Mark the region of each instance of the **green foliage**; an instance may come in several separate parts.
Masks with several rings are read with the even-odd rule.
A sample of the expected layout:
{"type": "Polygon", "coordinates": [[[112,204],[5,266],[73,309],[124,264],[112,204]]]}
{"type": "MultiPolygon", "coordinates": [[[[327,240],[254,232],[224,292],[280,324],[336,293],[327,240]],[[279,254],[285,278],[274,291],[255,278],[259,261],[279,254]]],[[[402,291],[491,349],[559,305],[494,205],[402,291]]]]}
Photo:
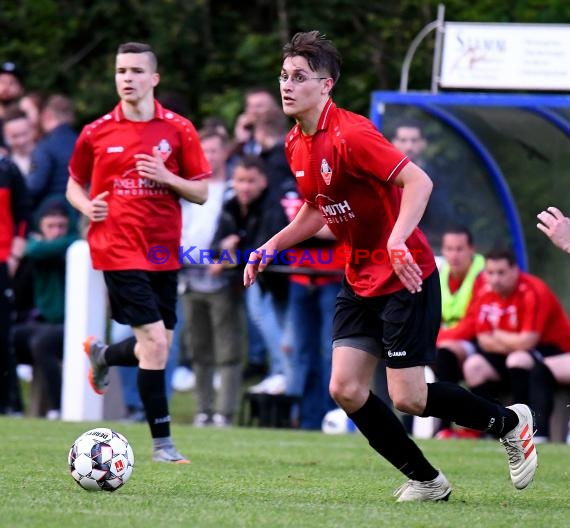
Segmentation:
{"type": "Polygon", "coordinates": [[[523,526],[558,528],[568,526],[566,483],[570,477],[566,462],[570,447],[563,445],[539,446],[540,465],[536,480],[526,491],[516,491],[510,483],[505,452],[496,440],[421,441],[422,450],[437,467],[442,467],[455,488],[448,503],[396,504],[392,492],[406,479],[374,453],[360,435],[327,436],[323,434],[294,431],[236,428],[231,430],[201,429],[178,425],[173,427],[173,435],[181,451],[191,456],[192,464],[183,467],[151,462],[150,440],[147,426],[116,423],[58,423],[41,420],[0,418],[2,433],[2,471],[0,475],[0,495],[3,499],[0,526],[30,528],[90,527],[113,526],[145,528],[166,527],[235,528],[406,526],[412,528],[472,526],[504,527],[523,526]],[[111,427],[126,435],[135,452],[135,468],[130,481],[116,493],[86,492],[76,485],[67,470],[67,453],[74,439],[89,428],[102,425],[111,427]]]}
{"type": "MultiPolygon", "coordinates": [[[[117,101],[113,86],[114,53],[119,43],[131,40],[149,41],[157,50],[162,78],[159,94],[176,92],[181,95],[190,118],[199,121],[215,113],[231,125],[240,110],[244,89],[263,84],[278,91],[274,79],[280,67],[282,45],[295,31],[319,29],[335,42],[344,57],[343,74],[335,95],[339,104],[358,112],[367,113],[371,91],[377,89],[398,89],[402,59],[416,34],[435,17],[438,3],[434,1],[406,0],[398,2],[373,2],[361,0],[278,0],[253,0],[245,5],[226,0],[165,0],[150,2],[139,0],[116,1],[23,0],[3,4],[0,28],[3,36],[0,46],[0,59],[17,61],[26,71],[26,87],[30,90],[67,93],[76,101],[80,122],[84,123],[109,110],[117,101]]],[[[446,19],[472,21],[565,22],[570,21],[570,6],[561,0],[499,3],[487,0],[473,4],[452,0],[446,3],[446,19]]],[[[410,90],[429,89],[434,40],[428,37],[416,52],[410,75],[410,90]]]]}
{"type": "MultiPolygon", "coordinates": [[[[369,1],[364,0],[252,0],[245,4],[229,0],[127,0],[120,2],[113,0],[20,0],[3,2],[0,17],[0,60],[13,60],[26,71],[26,89],[49,93],[62,92],[72,97],[76,104],[79,126],[110,110],[117,103],[113,75],[115,50],[122,41],[141,40],[150,42],[157,51],[161,80],[158,96],[177,95],[184,113],[199,126],[204,118],[217,115],[231,128],[242,107],[244,91],[253,86],[266,86],[278,93],[276,78],[281,66],[281,47],[296,31],[319,30],[333,40],[341,52],[344,62],[341,78],[334,92],[338,105],[368,115],[372,90],[398,90],[403,59],[412,41],[422,28],[436,17],[438,0],[369,1]]],[[[451,21],[570,23],[570,2],[563,0],[522,0],[466,2],[462,0],[448,0],[445,4],[445,19],[451,21]]],[[[544,244],[534,227],[534,214],[550,203],[548,189],[527,170],[516,180],[508,183],[515,186],[515,199],[519,200],[531,248],[531,261],[537,270],[565,269],[558,265],[553,269],[549,264],[560,257],[555,254],[541,260],[540,246],[544,244]]],[[[430,89],[434,40],[432,34],[421,43],[410,69],[409,91],[430,89]]],[[[505,163],[514,155],[505,153],[505,163]]],[[[563,188],[559,200],[568,195],[563,188]]]]}

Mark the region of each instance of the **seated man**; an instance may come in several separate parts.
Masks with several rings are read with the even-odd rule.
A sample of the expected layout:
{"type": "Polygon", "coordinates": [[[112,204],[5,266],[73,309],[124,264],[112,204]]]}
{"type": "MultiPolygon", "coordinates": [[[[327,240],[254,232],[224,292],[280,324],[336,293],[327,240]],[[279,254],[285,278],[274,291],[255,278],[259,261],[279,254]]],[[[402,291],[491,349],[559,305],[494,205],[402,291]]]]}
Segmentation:
{"type": "Polygon", "coordinates": [[[63,355],[65,289],[65,260],[67,248],[76,240],[77,235],[69,233],[69,213],[63,203],[51,201],[46,203],[39,211],[38,232],[31,234],[28,240],[25,255],[31,261],[34,287],[35,315],[31,321],[15,325],[12,330],[12,341],[18,363],[29,363],[34,365],[34,375],[42,377],[46,382],[48,393],[48,411],[46,415],[49,419],[58,419],[60,415],[61,385],[61,362],[63,355]]]}
{"type": "MultiPolygon", "coordinates": [[[[464,316],[471,299],[477,295],[484,283],[484,277],[482,273],[485,263],[484,257],[475,251],[472,234],[466,227],[459,226],[446,229],[442,238],[442,254],[444,262],[440,270],[440,284],[442,296],[442,312],[441,329],[449,329],[455,327],[464,316]]],[[[458,383],[463,379],[462,366],[468,352],[475,350],[468,341],[438,340],[438,349],[436,358],[435,371],[437,378],[441,381],[446,381],[458,383]]],[[[436,437],[441,439],[470,436],[471,431],[466,429],[453,429],[450,421],[442,420],[436,437]]]]}
{"type": "Polygon", "coordinates": [[[550,420],[554,407],[554,394],[558,385],[570,385],[570,354],[568,350],[567,352],[542,358],[535,359],[535,363],[530,372],[529,389],[529,403],[535,414],[535,422],[536,432],[534,438],[536,442],[546,442],[550,440],[550,420]]]}
{"type": "Polygon", "coordinates": [[[557,356],[565,350],[570,350],[570,323],[560,303],[554,294],[542,280],[530,274],[522,272],[517,266],[514,255],[510,250],[497,249],[487,254],[485,268],[486,284],[480,294],[470,305],[467,316],[455,330],[457,336],[464,339],[474,336],[477,353],[468,356],[463,365],[464,380],[474,393],[490,399],[495,397],[499,389],[509,388],[515,401],[529,402],[529,373],[537,361],[542,361],[551,356],[557,356]]]}

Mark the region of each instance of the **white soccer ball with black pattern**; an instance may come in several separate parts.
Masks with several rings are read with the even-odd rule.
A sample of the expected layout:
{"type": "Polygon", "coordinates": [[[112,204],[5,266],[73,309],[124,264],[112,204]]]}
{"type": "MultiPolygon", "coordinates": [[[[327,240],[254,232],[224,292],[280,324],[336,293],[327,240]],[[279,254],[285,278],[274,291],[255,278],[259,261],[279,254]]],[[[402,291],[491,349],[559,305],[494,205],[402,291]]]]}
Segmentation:
{"type": "Polygon", "coordinates": [[[68,457],[69,468],[72,476],[81,487],[90,491],[115,491],[124,485],[129,479],[132,473],[134,464],[134,456],[133,451],[126,438],[119,433],[108,428],[97,428],[88,431],[79,436],[70,449],[68,457]]]}

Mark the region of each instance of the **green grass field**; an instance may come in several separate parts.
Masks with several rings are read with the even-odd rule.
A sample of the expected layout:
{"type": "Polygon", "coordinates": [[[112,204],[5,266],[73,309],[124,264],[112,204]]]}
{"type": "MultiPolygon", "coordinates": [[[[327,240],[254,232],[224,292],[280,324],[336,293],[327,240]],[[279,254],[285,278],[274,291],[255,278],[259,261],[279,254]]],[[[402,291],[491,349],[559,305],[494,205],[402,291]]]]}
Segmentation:
{"type": "Polygon", "coordinates": [[[360,435],[329,436],[319,433],[241,428],[227,429],[196,429],[187,425],[173,425],[173,434],[180,450],[191,457],[192,465],[173,466],[151,462],[151,445],[146,425],[115,423],[67,423],[30,419],[2,418],[0,462],[0,527],[167,527],[320,527],[509,527],[566,527],[570,525],[570,447],[563,445],[540,446],[540,468],[535,481],[526,491],[516,491],[510,483],[504,450],[498,442],[484,440],[422,441],[421,446],[436,466],[443,468],[455,488],[448,503],[396,504],[391,492],[406,479],[373,453],[360,435]],[[132,479],[116,493],[83,491],[72,479],[67,470],[67,452],[75,438],[90,427],[110,426],[126,435],[134,449],[136,460],[132,479]]]}

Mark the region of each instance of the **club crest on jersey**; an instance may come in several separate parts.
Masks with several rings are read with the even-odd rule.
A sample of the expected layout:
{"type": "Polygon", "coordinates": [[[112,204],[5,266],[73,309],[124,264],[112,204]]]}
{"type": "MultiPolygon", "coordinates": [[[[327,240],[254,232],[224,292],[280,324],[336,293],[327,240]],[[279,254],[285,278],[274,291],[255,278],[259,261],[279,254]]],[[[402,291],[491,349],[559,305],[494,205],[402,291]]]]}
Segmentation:
{"type": "Polygon", "coordinates": [[[170,155],[172,151],[172,147],[166,139],[162,139],[157,146],[158,151],[163,161],[166,161],[170,155]]]}
{"type": "Polygon", "coordinates": [[[332,176],[332,170],[328,163],[326,159],[323,158],[321,164],[320,172],[323,179],[326,185],[330,185],[331,180],[332,176]]]}

